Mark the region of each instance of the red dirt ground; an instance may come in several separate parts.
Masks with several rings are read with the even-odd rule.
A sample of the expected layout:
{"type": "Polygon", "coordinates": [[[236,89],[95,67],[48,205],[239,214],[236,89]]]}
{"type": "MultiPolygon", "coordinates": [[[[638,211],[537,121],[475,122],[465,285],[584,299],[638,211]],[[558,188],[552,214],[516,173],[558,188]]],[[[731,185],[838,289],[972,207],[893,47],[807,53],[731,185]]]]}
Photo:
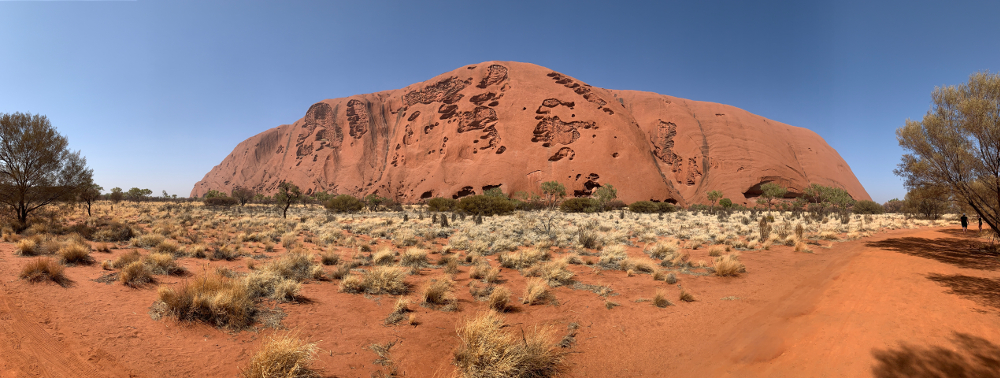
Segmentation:
{"type": "MultiPolygon", "coordinates": [[[[515,327],[551,326],[556,337],[562,337],[572,321],[580,325],[568,362],[568,376],[579,377],[866,377],[971,377],[1000,375],[1000,330],[996,326],[1000,309],[1000,258],[971,248],[979,241],[964,236],[956,227],[893,231],[850,242],[834,243],[832,249],[814,247],[815,254],[796,253],[789,246],[741,253],[749,273],[737,278],[679,276],[680,284],[699,299],[693,303],[676,301],[680,288],[650,279],[647,274],[629,278],[619,271],[594,271],[588,266],[572,266],[582,283],[611,285],[618,295],[609,298],[621,306],[606,310],[603,298],[591,292],[563,287],[553,290],[560,305],[518,306],[519,311],[505,315],[515,327]],[[658,288],[668,290],[673,306],[661,309],[635,299],[650,299],[658,288]]],[[[92,281],[104,274],[98,264],[65,269],[74,284],[65,288],[52,284],[30,284],[16,278],[19,270],[30,259],[13,256],[13,244],[3,242],[0,246],[0,377],[148,377],[235,376],[271,329],[231,333],[205,325],[150,319],[149,308],[156,298],[156,288],[135,289],[92,281]]],[[[279,305],[288,315],[281,324],[299,331],[321,349],[316,365],[328,376],[367,377],[379,368],[368,344],[397,341],[391,352],[402,374],[418,377],[451,376],[451,352],[458,342],[454,331],[459,320],[475,315],[485,305],[473,300],[467,289],[469,267],[462,266],[456,285],[461,311],[450,314],[413,305],[419,325],[382,326],[383,319],[391,312],[395,297],[374,298],[338,292],[335,281],[304,284],[305,303],[279,305]]],[[[518,297],[526,281],[519,273],[504,269],[505,285],[518,297]]],[[[181,259],[188,269],[197,273],[206,260],[181,259]]],[[[157,276],[161,284],[174,284],[186,278],[157,276]]],[[[126,252],[114,249],[113,254],[91,253],[99,261],[126,252]]],[[[692,252],[692,260],[708,259],[704,249],[692,252]]],[[[426,269],[424,274],[433,277],[442,271],[426,269]]],[[[225,264],[243,268],[244,260],[225,264]]]]}

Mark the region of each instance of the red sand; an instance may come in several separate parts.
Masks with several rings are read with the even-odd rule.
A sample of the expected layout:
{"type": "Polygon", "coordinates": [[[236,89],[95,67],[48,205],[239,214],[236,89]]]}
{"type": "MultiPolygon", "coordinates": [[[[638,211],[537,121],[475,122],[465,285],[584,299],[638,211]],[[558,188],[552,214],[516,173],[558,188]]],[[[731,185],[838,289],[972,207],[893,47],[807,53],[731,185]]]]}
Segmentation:
{"type": "Polygon", "coordinates": [[[752,205],[762,183],[774,181],[788,188],[791,196],[814,184],[844,188],[855,200],[871,199],[844,160],[815,132],[768,119],[728,105],[688,100],[647,92],[601,89],[544,67],[520,62],[487,62],[463,67],[400,89],[326,100],[313,104],[300,120],[259,133],[236,146],[234,151],[195,184],[189,196],[198,197],[213,189],[229,193],[236,184],[272,194],[281,181],[292,181],[305,192],[321,191],[358,196],[374,193],[408,203],[431,197],[459,197],[499,186],[505,193],[540,192],[540,182],[556,180],[564,184],[568,195],[589,195],[595,187],[612,184],[626,203],[642,200],[675,201],[682,205],[707,202],[706,192],[717,189],[734,202],[752,205]]]}
{"type": "MultiPolygon", "coordinates": [[[[834,244],[832,249],[814,248],[815,254],[795,253],[789,246],[742,253],[748,273],[738,278],[679,276],[681,285],[699,298],[695,303],[677,302],[678,288],[642,275],[627,277],[619,271],[596,271],[584,266],[573,266],[581,283],[608,284],[620,295],[610,298],[622,306],[607,310],[601,297],[588,291],[559,288],[554,291],[560,305],[523,306],[506,317],[516,327],[551,326],[560,338],[571,321],[581,324],[568,363],[569,376],[776,377],[887,377],[996,376],[1000,371],[982,362],[1000,357],[1000,331],[996,326],[1000,302],[1000,262],[994,256],[978,255],[955,228],[898,230],[855,241],[834,244]],[[662,310],[636,298],[651,298],[657,288],[667,289],[675,305],[662,310]],[[965,352],[986,356],[987,360],[961,359],[965,352]]],[[[74,284],[66,289],[52,284],[29,284],[16,278],[17,271],[30,259],[14,256],[11,243],[2,243],[0,253],[0,377],[67,376],[157,377],[234,376],[270,330],[229,333],[205,325],[152,320],[147,312],[156,297],[156,289],[138,290],[91,281],[103,274],[99,265],[66,268],[74,284]]],[[[406,376],[449,376],[454,370],[450,364],[457,322],[484,308],[467,293],[468,267],[462,267],[456,287],[462,310],[453,314],[414,306],[420,325],[382,326],[396,299],[388,295],[375,299],[338,292],[335,283],[315,282],[303,286],[308,303],[280,305],[288,315],[281,324],[298,330],[320,347],[317,366],[334,376],[367,377],[379,366],[373,364],[375,354],[364,348],[370,344],[398,341],[391,354],[406,376]]],[[[524,277],[507,269],[501,274],[516,297],[524,287],[524,277]]],[[[181,264],[197,272],[205,260],[183,259],[181,264]]],[[[693,260],[708,259],[704,249],[691,252],[693,260]]],[[[158,276],[163,284],[177,283],[184,278],[158,276]]],[[[104,260],[109,255],[94,252],[93,257],[104,260]]],[[[221,263],[239,268],[246,262],[221,263]]],[[[424,270],[431,278],[441,270],[424,270]]]]}

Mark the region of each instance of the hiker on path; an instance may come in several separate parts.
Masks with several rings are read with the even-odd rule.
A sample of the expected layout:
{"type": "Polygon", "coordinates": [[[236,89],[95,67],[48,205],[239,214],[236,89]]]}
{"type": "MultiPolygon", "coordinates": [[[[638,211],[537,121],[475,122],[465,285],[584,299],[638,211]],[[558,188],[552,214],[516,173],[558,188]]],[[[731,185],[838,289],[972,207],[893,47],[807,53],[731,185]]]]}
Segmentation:
{"type": "Polygon", "coordinates": [[[983,224],[981,216],[979,216],[978,218],[979,228],[980,233],[982,230],[982,226],[983,224]]]}
{"type": "Polygon", "coordinates": [[[963,233],[967,231],[968,222],[968,218],[965,213],[963,213],[961,219],[961,224],[963,229],[963,233]]]}

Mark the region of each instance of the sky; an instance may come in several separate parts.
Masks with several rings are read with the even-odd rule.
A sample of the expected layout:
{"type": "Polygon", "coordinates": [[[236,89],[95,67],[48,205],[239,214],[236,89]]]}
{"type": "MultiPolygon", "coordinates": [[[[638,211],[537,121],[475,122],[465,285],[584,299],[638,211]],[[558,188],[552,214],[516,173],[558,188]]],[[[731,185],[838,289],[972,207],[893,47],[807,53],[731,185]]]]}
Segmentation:
{"type": "Polygon", "coordinates": [[[270,128],[294,122],[319,100],[400,88],[466,65],[492,60],[528,62],[548,67],[598,87],[649,91],[695,100],[729,104],[773,120],[815,131],[837,150],[875,201],[881,202],[906,195],[900,178],[892,173],[902,154],[894,133],[908,119],[919,120],[930,108],[933,88],[964,83],[974,71],[1000,72],[1000,2],[994,1],[619,1],[252,1],[139,1],[0,1],[0,113],[25,112],[43,114],[87,158],[97,183],[105,189],[139,187],[186,197],[196,182],[226,157],[239,142],[270,128]]]}

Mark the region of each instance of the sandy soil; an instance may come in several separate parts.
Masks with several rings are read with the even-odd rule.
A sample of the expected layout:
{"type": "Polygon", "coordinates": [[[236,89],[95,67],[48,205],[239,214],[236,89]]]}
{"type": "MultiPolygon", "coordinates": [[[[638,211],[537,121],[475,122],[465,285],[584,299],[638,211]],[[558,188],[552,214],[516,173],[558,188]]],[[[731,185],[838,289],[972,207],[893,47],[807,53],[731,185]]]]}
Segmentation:
{"type": "MultiPolygon", "coordinates": [[[[587,266],[572,266],[580,283],[610,285],[616,294],[609,299],[620,305],[607,310],[604,298],[590,291],[561,287],[554,290],[559,305],[523,306],[506,317],[515,328],[549,327],[557,338],[569,334],[568,324],[579,323],[568,358],[569,377],[641,376],[704,377],[954,377],[1000,376],[1000,330],[996,326],[1000,309],[1000,258],[974,250],[978,242],[955,228],[924,228],[884,232],[869,238],[814,248],[815,254],[795,253],[790,246],[741,253],[749,273],[737,278],[681,275],[677,286],[651,280],[647,274],[627,278],[625,272],[596,270],[587,266]],[[667,290],[674,305],[661,310],[646,301],[659,289],[667,290]],[[697,296],[696,303],[679,302],[679,285],[697,296]]],[[[156,298],[156,288],[136,289],[93,281],[105,274],[98,265],[66,268],[71,286],[26,283],[15,276],[30,259],[13,256],[13,244],[0,243],[0,377],[144,377],[235,376],[272,329],[232,333],[201,324],[150,319],[149,308],[156,298]]],[[[451,376],[456,324],[485,308],[467,292],[469,267],[463,266],[456,279],[461,311],[448,313],[415,306],[418,325],[383,326],[383,319],[393,310],[394,296],[372,297],[339,293],[335,281],[304,284],[305,303],[277,304],[287,315],[281,323],[319,345],[318,365],[328,376],[365,377],[384,367],[373,363],[377,356],[366,347],[374,343],[397,342],[390,352],[401,374],[418,377],[451,376]]],[[[504,269],[502,277],[516,297],[524,289],[525,280],[518,272],[504,269]]],[[[207,260],[181,259],[181,263],[194,273],[206,268],[207,260]]],[[[97,260],[108,259],[128,251],[122,248],[109,254],[92,253],[97,260]]],[[[176,284],[186,277],[158,276],[161,284],[176,284]]],[[[210,263],[245,269],[246,261],[210,263]]],[[[692,260],[709,259],[703,249],[692,252],[692,260]]],[[[423,274],[432,278],[442,271],[426,269],[423,274]]],[[[642,250],[633,247],[628,253],[639,256],[642,250]]]]}

